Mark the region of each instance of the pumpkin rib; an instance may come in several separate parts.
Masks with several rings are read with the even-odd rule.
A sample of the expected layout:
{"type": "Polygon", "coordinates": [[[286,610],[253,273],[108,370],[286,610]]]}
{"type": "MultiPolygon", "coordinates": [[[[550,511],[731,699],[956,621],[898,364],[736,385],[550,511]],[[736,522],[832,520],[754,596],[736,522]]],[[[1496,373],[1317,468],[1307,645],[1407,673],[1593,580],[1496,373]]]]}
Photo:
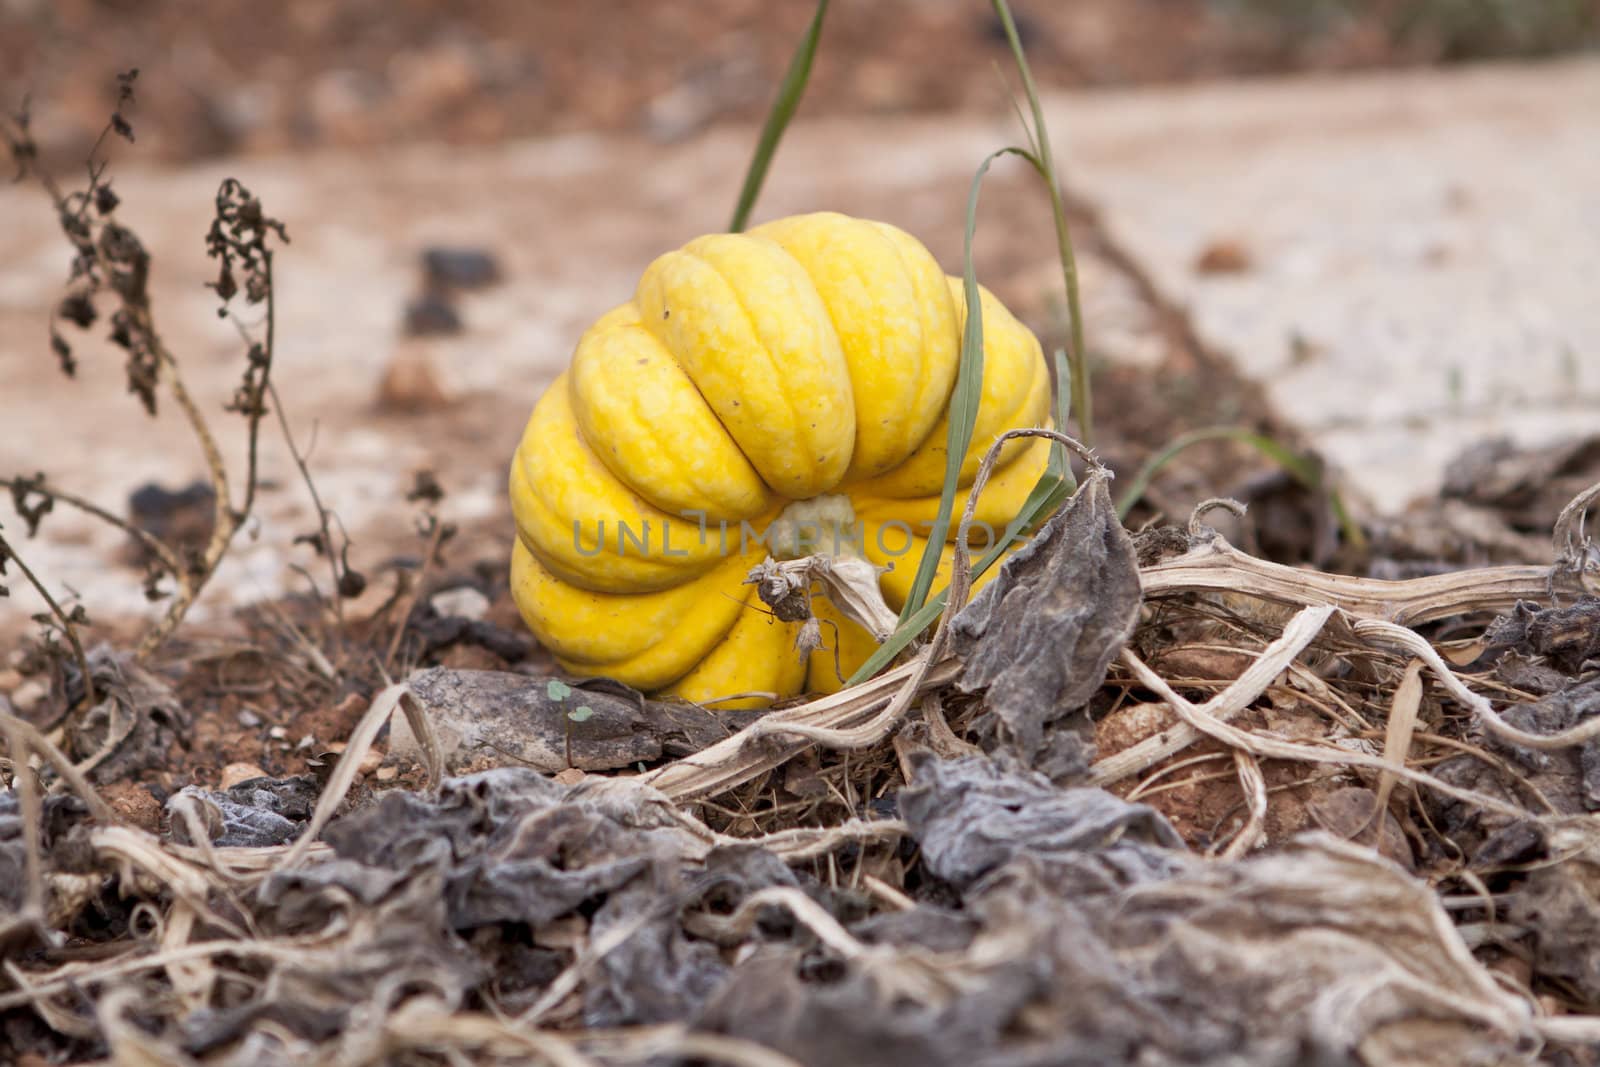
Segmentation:
{"type": "Polygon", "coordinates": [[[712,519],[748,519],[768,509],[770,492],[697,386],[660,339],[643,326],[634,305],[623,305],[632,311],[631,317],[612,313],[584,334],[575,351],[570,372],[573,410],[586,442],[617,479],[662,512],[679,515],[702,512],[712,519]],[[607,447],[596,447],[591,429],[597,425],[614,427],[607,447]]]}
{"type": "MultiPolygon", "coordinates": [[[[918,380],[920,387],[916,402],[919,407],[923,406],[931,393],[937,402],[932,405],[933,413],[925,429],[901,459],[901,463],[922,448],[939,423],[939,414],[947,409],[949,399],[954,389],[959,363],[959,330],[954,329],[957,320],[942,268],[929,256],[937,271],[936,284],[931,291],[925,291],[922,273],[913,269],[907,258],[906,244],[918,245],[915,239],[899,228],[886,223],[873,221],[869,223],[884,235],[902,263],[917,295],[918,306],[927,307],[929,297],[948,311],[947,319],[956,340],[947,360],[933,360],[935,373],[919,375],[918,380]]],[[[924,337],[924,347],[938,343],[937,337],[924,337]]]]}
{"type": "Polygon", "coordinates": [[[639,688],[653,690],[669,685],[687,675],[732,630],[753,591],[742,581],[753,557],[734,557],[714,571],[653,594],[611,594],[578,589],[543,567],[521,541],[514,547],[511,578],[517,604],[525,622],[565,668],[579,674],[602,673],[639,688]],[[715,591],[715,599],[690,614],[676,608],[703,595],[707,588],[715,591]]]}
{"type": "Polygon", "coordinates": [[[588,589],[610,592],[650,592],[682,581],[684,574],[700,574],[714,566],[718,557],[692,539],[692,533],[683,531],[683,521],[659,510],[612,476],[578,426],[567,393],[567,375],[564,371],[541,399],[529,421],[513,465],[510,488],[517,521],[546,565],[569,581],[588,589]],[[608,548],[601,524],[613,524],[615,546],[624,521],[636,532],[658,531],[665,545],[671,542],[668,526],[679,529],[678,545],[670,558],[608,548]],[[562,456],[559,442],[569,430],[575,444],[562,456]],[[585,522],[595,523],[596,540],[581,536],[585,522]],[[546,486],[560,486],[560,502],[550,499],[546,486]],[[546,460],[552,467],[547,480],[537,468],[546,460]],[[573,506],[572,495],[589,498],[584,505],[573,506]],[[579,546],[586,544],[595,549],[592,555],[579,546]],[[555,457],[542,455],[547,450],[559,453],[555,457]]]}
{"type": "MultiPolygon", "coordinates": [[[[716,265],[698,254],[686,251],[685,254],[703,265],[721,280],[749,326],[751,334],[757,341],[759,350],[765,358],[773,379],[781,382],[784,376],[773,353],[763,340],[755,317],[735,285],[716,265]]],[[[780,390],[788,416],[789,423],[797,432],[802,420],[793,399],[787,391],[780,390]]],[[[769,485],[770,489],[783,496],[782,491],[769,485]]]]}
{"type": "MultiPolygon", "coordinates": [[[[736,305],[744,316],[758,342],[772,369],[774,379],[782,383],[785,376],[782,369],[777,366],[777,358],[763,338],[758,319],[731,278],[716,264],[695,253],[688,253],[706,266],[724,282],[736,305]]],[[[797,431],[795,438],[807,436],[799,428],[807,419],[800,412],[791,393],[787,390],[779,390],[784,399],[791,423],[797,431]]],[[[803,265],[775,242],[765,241],[795,263],[825,310],[827,306],[816,289],[803,265]]],[[[835,344],[839,345],[837,332],[830,313],[827,317],[827,328],[834,333],[835,344]]],[[[849,381],[847,364],[846,379],[851,388],[850,407],[854,412],[853,382],[849,381]]],[[[796,450],[805,449],[804,445],[798,439],[794,443],[796,450]]],[[[815,448],[809,450],[818,461],[825,457],[815,457],[815,448]]],[[[766,240],[761,238],[747,237],[746,240],[766,240]]],[[[851,436],[851,450],[854,445],[854,432],[851,436]]],[[[773,487],[775,492],[785,496],[781,491],[773,487]]],[[[795,497],[792,499],[804,499],[804,497],[795,497]]],[[[824,487],[819,492],[827,492],[824,487]]]]}
{"type": "MultiPolygon", "coordinates": [[[[855,453],[861,442],[861,414],[855,394],[856,383],[852,372],[851,377],[852,396],[851,400],[856,409],[856,426],[852,444],[851,467],[855,461],[855,453]]],[[[837,315],[831,303],[825,299],[821,301],[827,315],[829,324],[843,348],[843,339],[837,315]]],[[[816,284],[816,279],[807,268],[805,264],[794,257],[812,283],[814,289],[821,295],[821,290],[816,284]]],[[[774,241],[779,247],[783,247],[781,243],[774,241]]],[[[846,478],[850,468],[847,467],[846,478]]]]}
{"type": "Polygon", "coordinates": [[[780,364],[779,354],[792,354],[798,341],[774,348],[769,335],[776,325],[751,309],[734,274],[712,259],[708,242],[716,238],[740,243],[721,246],[732,255],[758,245],[763,251],[756,257],[785,261],[790,295],[806,290],[811,302],[820,306],[820,299],[800,265],[776,243],[742,236],[712,235],[659,258],[642,280],[636,296],[646,327],[659,338],[693,380],[768,487],[785,498],[802,498],[824,492],[838,481],[829,468],[843,469],[848,462],[849,440],[829,442],[829,436],[854,438],[854,411],[849,399],[849,376],[831,324],[823,315],[820,323],[799,312],[802,326],[820,342],[814,355],[791,366],[780,364]],[[697,295],[721,308],[721,317],[705,316],[694,329],[683,325],[697,320],[681,318],[675,322],[651,314],[653,298],[670,315],[669,289],[701,289],[697,295]],[[746,361],[759,360],[759,367],[738,366],[725,359],[701,358],[694,347],[708,331],[738,343],[746,361]],[[819,389],[839,394],[833,411],[805,413],[796,399],[819,389]],[[753,397],[757,403],[748,411],[742,409],[753,397]]]}
{"type": "MultiPolygon", "coordinates": [[[[923,395],[931,364],[938,360],[937,325],[929,311],[926,289],[902,248],[885,229],[832,211],[773,221],[753,230],[752,235],[773,241],[790,254],[809,277],[835,330],[851,381],[855,414],[854,448],[842,482],[852,482],[890,470],[913,452],[939,415],[923,395]],[[892,313],[894,325],[883,321],[892,313]]],[[[942,282],[944,275],[924,248],[923,254],[942,282]]]]}
{"type": "Polygon", "coordinates": [[[799,656],[792,645],[800,624],[781,622],[764,611],[759,611],[746,604],[732,628],[693,669],[666,689],[666,694],[699,703],[714,701],[718,708],[729,710],[763,707],[771,702],[769,698],[751,696],[733,700],[719,699],[750,691],[773,692],[781,696],[799,691],[807,678],[808,660],[799,656]]]}

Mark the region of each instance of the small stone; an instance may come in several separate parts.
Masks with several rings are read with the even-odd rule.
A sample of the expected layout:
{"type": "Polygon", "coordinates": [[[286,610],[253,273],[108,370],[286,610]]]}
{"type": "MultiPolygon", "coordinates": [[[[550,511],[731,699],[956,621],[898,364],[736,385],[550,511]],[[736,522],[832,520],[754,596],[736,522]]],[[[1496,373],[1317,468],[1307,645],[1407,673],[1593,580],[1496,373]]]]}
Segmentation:
{"type": "Polygon", "coordinates": [[[390,362],[379,385],[377,405],[381,411],[392,413],[415,414],[437,410],[447,405],[448,398],[430,361],[423,352],[402,348],[390,362]]]}
{"type": "Polygon", "coordinates": [[[287,730],[281,726],[274,726],[269,729],[268,734],[269,738],[276,740],[285,740],[287,736],[287,730]]]}
{"type": "Polygon", "coordinates": [[[256,764],[248,762],[236,762],[225,765],[220,773],[219,788],[225,791],[242,782],[257,778],[267,777],[266,772],[256,764]]]}
{"type": "Polygon", "coordinates": [[[39,678],[30,678],[14,688],[11,694],[11,701],[18,711],[24,714],[32,712],[49,694],[49,685],[39,678]]]}
{"type": "Polygon", "coordinates": [[[121,820],[149,833],[159,832],[163,808],[162,804],[147,786],[127,781],[108,783],[98,789],[101,797],[121,820]]]}
{"type": "Polygon", "coordinates": [[[391,781],[398,777],[398,768],[391,766],[385,766],[379,768],[374,775],[375,779],[381,782],[386,782],[391,781]]]}
{"type": "Polygon", "coordinates": [[[240,726],[249,729],[253,729],[262,725],[263,721],[260,715],[249,709],[243,709],[236,715],[236,720],[240,726]]]}
{"type": "Polygon", "coordinates": [[[473,289],[487,287],[500,281],[502,277],[500,265],[492,253],[480,249],[452,247],[432,247],[423,251],[423,268],[430,288],[437,286],[461,289],[473,289]]]}
{"type": "Polygon", "coordinates": [[[436,291],[430,291],[407,303],[405,313],[404,332],[410,336],[431,336],[459,334],[465,325],[459,313],[446,295],[436,291]]]}
{"type": "Polygon", "coordinates": [[[300,752],[306,751],[312,748],[316,743],[314,736],[310,734],[305,734],[297,743],[295,747],[295,751],[300,752]]]}
{"type": "Polygon", "coordinates": [[[360,775],[367,776],[372,774],[379,769],[385,757],[385,751],[376,747],[369,749],[357,765],[357,770],[360,775]]]}
{"type": "Polygon", "coordinates": [[[435,654],[440,666],[456,670],[505,670],[509,661],[486,648],[480,645],[464,641],[459,641],[448,646],[435,654]]]}
{"type": "Polygon", "coordinates": [[[490,606],[490,601],[483,593],[470,586],[461,586],[439,592],[430,599],[430,605],[440,617],[457,617],[469,620],[482,620],[486,616],[490,606]]]}
{"type": "MultiPolygon", "coordinates": [[[[172,546],[201,549],[210,538],[215,519],[215,490],[207,480],[197,479],[185,487],[174,490],[154,482],[146,483],[130,494],[127,507],[128,519],[133,526],[172,546]]],[[[151,558],[143,542],[133,537],[130,543],[131,556],[141,564],[151,558]]]]}
{"type": "Polygon", "coordinates": [[[1238,240],[1225,238],[1214,241],[1203,249],[1194,262],[1193,269],[1200,274],[1234,274],[1245,273],[1251,269],[1253,261],[1249,248],[1238,240]]]}

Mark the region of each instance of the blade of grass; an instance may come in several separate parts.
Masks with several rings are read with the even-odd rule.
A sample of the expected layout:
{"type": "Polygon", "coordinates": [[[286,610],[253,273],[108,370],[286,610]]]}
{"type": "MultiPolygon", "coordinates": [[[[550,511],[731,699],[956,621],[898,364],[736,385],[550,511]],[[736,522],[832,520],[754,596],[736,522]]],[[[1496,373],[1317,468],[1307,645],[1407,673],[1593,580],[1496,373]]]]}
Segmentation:
{"type": "Polygon", "coordinates": [[[1222,439],[1234,440],[1248,445],[1279,466],[1313,493],[1327,492],[1330,506],[1346,540],[1357,549],[1365,545],[1365,536],[1349,512],[1337,490],[1326,485],[1319,465],[1270,437],[1241,427],[1222,426],[1199,429],[1179,436],[1145,462],[1121,495],[1117,505],[1118,517],[1124,519],[1141,498],[1160,469],[1185,450],[1199,443],[1222,439]]]}
{"type": "Polygon", "coordinates": [[[1232,440],[1249,445],[1309,487],[1318,488],[1321,478],[1308,461],[1274,439],[1241,427],[1220,426],[1203,428],[1180,435],[1146,461],[1120,496],[1117,505],[1118,518],[1125,519],[1147,490],[1155,475],[1178,455],[1197,444],[1215,440],[1232,440]]]}
{"type": "MultiPolygon", "coordinates": [[[[972,566],[974,580],[985,573],[1021,538],[1023,533],[1050,516],[1075,490],[1066,479],[1051,480],[1048,474],[1041,478],[1014,518],[992,546],[972,566]]],[[[947,602],[948,588],[941,588],[930,596],[926,603],[902,622],[892,634],[847,681],[846,685],[855,685],[876,675],[939,618],[947,602]]]]}
{"type": "MultiPolygon", "coordinates": [[[[1037,89],[1011,13],[1006,0],[992,0],[994,11],[1001,22],[1018,69],[1023,88],[1033,117],[1033,128],[1025,131],[1036,152],[1029,158],[1048,187],[1068,307],[1070,336],[1071,396],[1077,419],[1078,439],[1091,448],[1094,443],[1091,388],[1075,254],[1070,237],[1059,180],[1037,89]]],[[[1057,427],[1065,432],[1066,422],[1060,422],[1057,427]]]]}
{"type": "MultiPolygon", "coordinates": [[[[1078,488],[1065,447],[1058,442],[1052,446],[1045,471],[1011,521],[989,549],[973,565],[974,580],[985,573],[1027,532],[1052,514],[1078,488]]],[[[909,599],[896,630],[848,680],[850,686],[875,676],[939,617],[947,601],[947,589],[941,589],[923,604],[913,608],[909,599]]],[[[975,222],[976,193],[981,179],[994,159],[1006,153],[1019,154],[1038,167],[1037,159],[1025,150],[1013,148],[995,152],[986,159],[975,176],[969,200],[967,247],[964,270],[972,279],[972,289],[968,291],[964,277],[964,297],[968,303],[968,328],[973,322],[972,310],[977,291],[971,256],[971,238],[975,222]]],[[[953,486],[959,474],[959,463],[947,466],[946,493],[941,494],[943,525],[930,532],[929,544],[919,564],[919,579],[923,568],[930,568],[929,584],[942,553],[953,507],[953,486]],[[933,540],[933,532],[939,532],[939,540],[933,540]]],[[[1073,394],[1066,354],[1058,348],[1053,354],[1056,373],[1055,422],[1058,429],[1067,425],[1073,394]]],[[[981,386],[981,322],[976,344],[980,352],[978,382],[981,386]]],[[[967,358],[969,338],[964,334],[962,358],[967,358]]],[[[953,439],[956,425],[952,416],[951,434],[953,439]]],[[[965,455],[954,451],[952,446],[949,455],[965,455]]]]}
{"type": "MultiPolygon", "coordinates": [[[[1064,433],[1070,415],[1073,392],[1068,361],[1064,350],[1056,349],[1053,353],[1056,389],[1054,418],[1056,428],[1064,433]]],[[[1041,478],[1040,485],[1056,480],[1065,484],[1067,496],[1076,489],[1076,480],[1072,473],[1066,447],[1058,441],[1052,445],[1045,473],[1041,478]]]]}
{"type": "Polygon", "coordinates": [[[820,0],[807,30],[795,52],[762,129],[754,155],[749,165],[729,227],[729,232],[738,233],[745,229],[781,138],[796,110],[807,84],[829,0],[820,0]]]}
{"type": "Polygon", "coordinates": [[[901,613],[902,623],[913,616],[924,605],[934,579],[951,522],[954,502],[964,461],[972,442],[978,409],[981,400],[984,358],[982,309],[972,256],[979,196],[983,180],[995,160],[1007,154],[1026,155],[1026,151],[1010,146],[988,154],[977,169],[970,184],[964,228],[963,283],[965,319],[957,377],[948,408],[947,466],[937,511],[929,532],[926,546],[901,613]]]}

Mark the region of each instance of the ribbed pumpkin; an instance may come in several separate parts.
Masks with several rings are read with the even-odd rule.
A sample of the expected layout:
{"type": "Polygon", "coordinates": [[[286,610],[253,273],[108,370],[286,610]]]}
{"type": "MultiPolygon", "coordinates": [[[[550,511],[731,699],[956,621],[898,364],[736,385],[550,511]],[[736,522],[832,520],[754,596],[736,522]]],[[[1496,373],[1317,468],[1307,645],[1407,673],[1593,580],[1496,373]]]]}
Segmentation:
{"type": "MultiPolygon", "coordinates": [[[[885,568],[880,590],[897,610],[910,589],[946,471],[948,401],[956,378],[964,309],[960,279],[948,278],[922,244],[892,225],[821,212],[774,221],[746,233],[703,236],[651,263],[630,301],[599,318],[580,339],[570,366],[537,402],[513,459],[509,486],[518,532],[512,560],[511,590],[528,625],[567,670],[724,707],[765,705],[773,695],[834,690],[875,648],[872,637],[818,596],[813,603],[826,646],[803,660],[793,648],[799,625],[776,620],[744,580],[769,551],[757,537],[824,513],[857,520],[848,537],[823,536],[828,552],[840,541],[885,568]]],[[[976,433],[962,469],[962,487],[969,486],[988,447],[1007,429],[1047,424],[1050,383],[1039,343],[990,293],[982,291],[985,361],[976,433]]],[[[1011,441],[979,502],[977,517],[997,531],[1013,516],[1045,468],[1048,441],[1011,441]]],[[[937,588],[944,586],[952,550],[947,546],[937,588]]]]}

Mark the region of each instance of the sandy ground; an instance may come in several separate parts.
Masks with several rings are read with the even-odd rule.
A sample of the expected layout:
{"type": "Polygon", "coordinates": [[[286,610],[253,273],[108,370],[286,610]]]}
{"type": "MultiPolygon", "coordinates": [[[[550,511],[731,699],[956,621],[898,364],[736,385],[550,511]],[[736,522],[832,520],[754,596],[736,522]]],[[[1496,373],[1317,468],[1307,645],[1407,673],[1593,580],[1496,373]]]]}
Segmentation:
{"type": "Polygon", "coordinates": [[[1202,339],[1263,385],[1273,406],[1336,464],[1380,511],[1397,511],[1416,495],[1436,493],[1446,461],[1472,442],[1503,434],[1527,445],[1600,429],[1600,305],[1593,296],[1600,265],[1600,62],[1590,61],[1273,82],[1057,98],[1052,122],[1066,137],[1074,187],[1097,206],[1111,232],[1169,299],[1186,309],[1202,339]]]}
{"type": "MultiPolygon", "coordinates": [[[[419,548],[403,496],[418,469],[432,469],[449,491],[448,518],[492,530],[503,515],[504,469],[528,412],[589,320],[628,297],[639,272],[659,252],[725,224],[753,136],[738,128],[665,148],[638,137],[568,135],[486,150],[425,146],[365,155],[334,154],[167,169],[119,163],[114,172],[125,222],[144,235],[156,262],[154,289],[163,331],[207,411],[220,411],[243,365],[236,328],[217,319],[201,240],[215,186],[227,174],[241,178],[288,227],[292,241],[278,259],[280,344],[275,374],[299,442],[314,443],[310,462],[320,491],[355,537],[358,559],[370,563],[419,548]],[[443,339],[406,338],[401,329],[405,303],[419,289],[419,252],[433,243],[490,249],[503,263],[504,283],[460,301],[465,332],[443,339]],[[396,360],[427,362],[449,398],[419,414],[386,414],[378,408],[379,383],[396,360]]],[[[67,260],[46,201],[32,187],[0,189],[0,216],[8,220],[0,256],[0,373],[6,384],[0,470],[43,471],[61,486],[119,508],[133,488],[152,481],[176,488],[203,473],[194,441],[170,405],[151,421],[125,393],[118,350],[81,343],[79,380],[63,379],[46,347],[46,325],[67,260]]],[[[949,269],[958,269],[965,195],[972,168],[1010,132],[985,120],[839,120],[802,125],[785,145],[760,211],[763,218],[822,207],[887,219],[923,237],[949,269]]],[[[985,193],[979,271],[1026,313],[1047,321],[1053,247],[1042,193],[1018,167],[1001,165],[985,193]]],[[[259,521],[217,582],[212,601],[274,595],[296,581],[287,563],[311,564],[309,549],[285,547],[313,525],[309,502],[276,431],[266,434],[259,521]]],[[[122,534],[76,515],[57,514],[25,552],[38,569],[109,616],[145,611],[135,570],[109,563],[123,547],[122,534]]],[[[1138,349],[1146,313],[1125,282],[1089,263],[1086,282],[1113,344],[1138,349]]],[[[214,423],[232,458],[243,459],[243,420],[219,413],[214,423]]],[[[27,596],[19,596],[4,611],[32,610],[27,596]]]]}

